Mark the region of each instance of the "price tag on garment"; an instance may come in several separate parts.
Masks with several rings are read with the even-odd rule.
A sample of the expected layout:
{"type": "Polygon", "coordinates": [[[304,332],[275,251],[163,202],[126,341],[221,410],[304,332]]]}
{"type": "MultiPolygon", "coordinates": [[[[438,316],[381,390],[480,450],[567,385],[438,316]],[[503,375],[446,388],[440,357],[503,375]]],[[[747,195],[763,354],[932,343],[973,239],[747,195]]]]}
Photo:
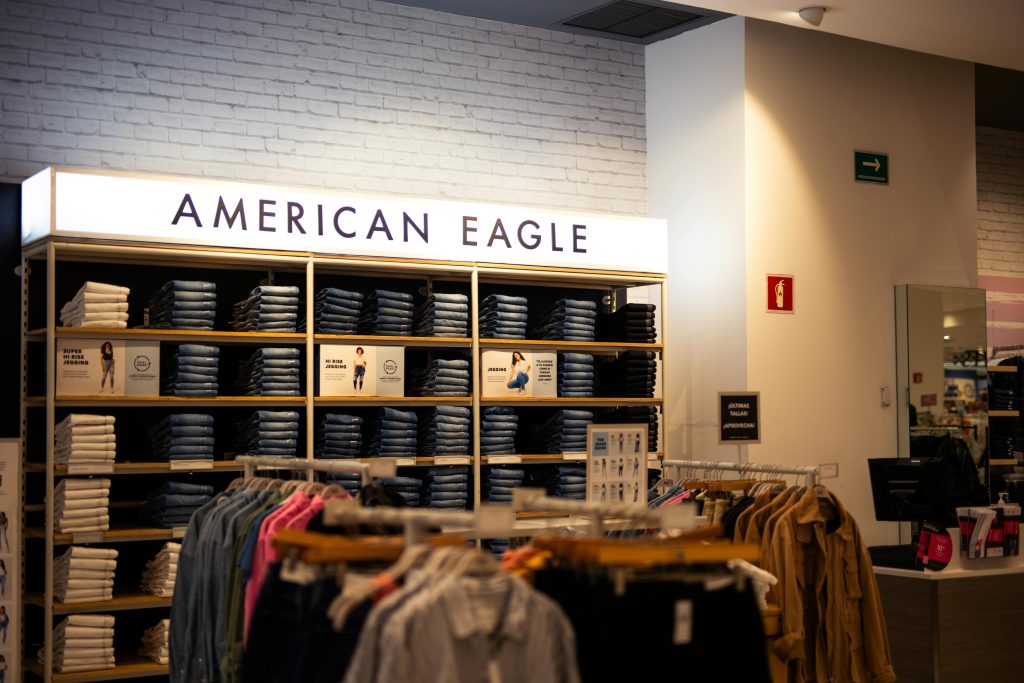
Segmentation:
{"type": "Polygon", "coordinates": [[[415,466],[417,463],[415,457],[410,457],[406,458],[397,458],[389,459],[394,462],[395,466],[415,466]]]}
{"type": "Polygon", "coordinates": [[[103,532],[98,531],[96,532],[90,532],[72,533],[72,544],[98,543],[103,541],[103,532]]]}
{"type": "Polygon", "coordinates": [[[497,455],[487,456],[487,463],[492,465],[505,464],[522,464],[522,456],[517,454],[511,454],[509,455],[497,455]]]}
{"type": "Polygon", "coordinates": [[[92,465],[69,464],[67,467],[67,474],[72,475],[112,474],[114,471],[114,465],[112,464],[92,465]]]}
{"type": "Polygon", "coordinates": [[[587,452],[562,452],[562,460],[576,461],[587,460],[587,452]]]}
{"type": "Polygon", "coordinates": [[[470,458],[467,456],[434,456],[434,465],[470,465],[470,458]]]}
{"type": "Polygon", "coordinates": [[[176,539],[180,539],[184,537],[187,531],[187,527],[176,527],[172,529],[172,538],[176,539]]]}
{"type": "Polygon", "coordinates": [[[476,529],[481,538],[503,538],[513,535],[515,516],[512,506],[506,505],[493,505],[482,503],[480,507],[476,512],[476,529]]]}
{"type": "Polygon", "coordinates": [[[211,470],[214,469],[214,464],[212,460],[176,460],[170,462],[170,471],[177,471],[211,470]]]}
{"type": "Polygon", "coordinates": [[[688,644],[692,641],[693,625],[693,602],[690,600],[680,600],[675,602],[675,621],[673,639],[674,645],[684,645],[688,644]]]}

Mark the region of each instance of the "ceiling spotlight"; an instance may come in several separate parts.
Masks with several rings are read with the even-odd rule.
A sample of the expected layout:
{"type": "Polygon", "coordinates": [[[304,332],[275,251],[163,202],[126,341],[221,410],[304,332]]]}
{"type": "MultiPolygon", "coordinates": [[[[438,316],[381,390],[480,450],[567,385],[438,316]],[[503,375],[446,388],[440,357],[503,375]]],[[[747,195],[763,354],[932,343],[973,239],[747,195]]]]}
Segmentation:
{"type": "Polygon", "coordinates": [[[815,27],[821,26],[820,25],[827,8],[823,6],[809,6],[798,10],[798,13],[801,19],[815,27]]]}

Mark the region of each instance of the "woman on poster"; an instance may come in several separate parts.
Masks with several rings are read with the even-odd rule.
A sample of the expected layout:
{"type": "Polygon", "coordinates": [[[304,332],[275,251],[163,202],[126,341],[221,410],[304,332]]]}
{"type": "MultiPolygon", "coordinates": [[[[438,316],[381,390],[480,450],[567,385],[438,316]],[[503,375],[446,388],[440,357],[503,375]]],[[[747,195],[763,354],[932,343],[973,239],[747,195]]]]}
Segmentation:
{"type": "Polygon", "coordinates": [[[529,374],[532,370],[532,366],[526,362],[524,355],[520,351],[513,352],[507,380],[507,388],[511,390],[517,390],[521,393],[525,392],[525,388],[530,380],[529,374]]]}
{"type": "Polygon", "coordinates": [[[101,346],[101,359],[102,373],[99,393],[103,393],[104,388],[108,375],[110,379],[110,393],[114,393],[114,384],[115,370],[114,353],[111,341],[105,341],[101,346]]]}
{"type": "Polygon", "coordinates": [[[353,362],[354,373],[353,376],[353,388],[357,391],[362,391],[363,385],[368,363],[364,356],[364,348],[360,346],[356,348],[356,356],[353,362]]]}

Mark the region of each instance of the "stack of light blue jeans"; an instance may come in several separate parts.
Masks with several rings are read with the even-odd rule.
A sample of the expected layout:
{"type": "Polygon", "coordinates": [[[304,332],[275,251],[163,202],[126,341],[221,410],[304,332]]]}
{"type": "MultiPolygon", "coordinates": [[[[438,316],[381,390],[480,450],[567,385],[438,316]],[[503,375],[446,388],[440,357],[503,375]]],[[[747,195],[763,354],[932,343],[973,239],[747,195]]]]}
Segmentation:
{"type": "Polygon", "coordinates": [[[425,455],[469,455],[471,442],[471,408],[456,406],[438,406],[425,414],[419,422],[421,452],[425,455]]]}
{"type": "Polygon", "coordinates": [[[149,328],[213,330],[216,312],[216,284],[212,282],[173,280],[165,283],[153,296],[148,303],[149,328]]]}
{"type": "Polygon", "coordinates": [[[470,496],[469,468],[464,466],[440,466],[428,468],[425,483],[425,507],[440,509],[455,509],[466,510],[470,496]]]}
{"type": "Polygon", "coordinates": [[[376,415],[371,442],[368,449],[368,456],[373,457],[411,457],[417,455],[417,413],[410,411],[402,411],[392,408],[381,408],[376,415]]]}
{"type": "Polygon", "coordinates": [[[252,455],[294,457],[297,450],[299,430],[299,413],[295,411],[278,411],[258,410],[249,419],[239,425],[238,441],[240,453],[252,455]]]}
{"type": "Polygon", "coordinates": [[[495,338],[526,339],[527,325],[528,301],[525,297],[491,294],[481,301],[480,309],[479,332],[481,337],[495,338]]]}
{"type": "Polygon", "coordinates": [[[146,499],[140,511],[140,519],[158,528],[187,527],[193,512],[210,501],[215,492],[214,487],[180,482],[166,482],[146,499]]]}
{"type": "Polygon", "coordinates": [[[214,421],[212,415],[200,414],[173,414],[167,416],[148,430],[154,457],[159,460],[169,461],[184,460],[214,460],[214,421]]]}
{"type": "Polygon", "coordinates": [[[586,451],[586,442],[587,426],[593,422],[594,417],[591,411],[565,409],[558,411],[536,430],[538,453],[547,453],[552,454],[582,452],[586,451]]]}
{"type": "Polygon", "coordinates": [[[298,319],[300,289],[296,286],[285,286],[265,285],[254,288],[247,299],[238,302],[233,306],[232,329],[239,331],[282,332],[295,332],[298,319]]]}
{"type": "Polygon", "coordinates": [[[282,347],[265,347],[256,350],[253,354],[240,363],[237,376],[238,391],[240,395],[285,396],[299,396],[301,392],[300,378],[301,362],[301,352],[298,348],[282,347]]]}
{"type": "Polygon", "coordinates": [[[218,392],[218,371],[220,351],[218,347],[194,344],[182,344],[177,347],[170,357],[170,362],[164,374],[163,394],[175,396],[216,396],[218,392]]]}
{"type": "Polygon", "coordinates": [[[417,395],[426,396],[447,396],[451,397],[466,396],[470,394],[470,361],[463,359],[434,359],[426,368],[410,370],[409,375],[409,386],[417,395]]]}
{"type": "Polygon", "coordinates": [[[459,337],[469,337],[469,320],[470,310],[469,299],[467,295],[454,293],[438,293],[434,292],[416,310],[414,319],[416,336],[459,337]]]}
{"type": "Polygon", "coordinates": [[[594,341],[596,333],[597,317],[597,302],[586,300],[562,299],[555,303],[551,310],[543,317],[540,323],[534,330],[534,335],[537,339],[552,340],[583,341],[594,341]]]}
{"type": "Polygon", "coordinates": [[[568,464],[566,465],[559,465],[541,473],[536,483],[547,488],[550,496],[578,500],[586,500],[586,466],[568,464]]]}
{"type": "Polygon", "coordinates": [[[365,334],[387,336],[411,336],[413,329],[413,319],[414,307],[412,294],[378,289],[373,291],[366,297],[359,323],[359,332],[365,334]]]}
{"type": "Polygon", "coordinates": [[[423,484],[422,480],[414,477],[402,476],[389,477],[379,480],[380,485],[384,488],[386,492],[402,500],[406,506],[413,507],[419,507],[421,504],[421,491],[423,484]]]}
{"type": "Polygon", "coordinates": [[[480,428],[481,448],[481,455],[491,455],[512,454],[516,452],[515,442],[518,423],[518,418],[513,408],[492,406],[483,409],[480,428]]]}
{"type": "Polygon", "coordinates": [[[359,416],[333,413],[328,413],[323,416],[321,424],[317,432],[315,453],[317,458],[357,458],[362,454],[363,440],[362,434],[363,418],[359,416]]]}
{"type": "Polygon", "coordinates": [[[357,473],[330,472],[324,474],[323,481],[330,484],[335,484],[343,488],[353,497],[358,497],[361,487],[361,475],[357,473]]]}
{"type": "Polygon", "coordinates": [[[354,335],[357,331],[364,298],[362,293],[343,290],[335,288],[325,288],[320,290],[316,296],[314,305],[315,329],[316,333],[329,334],[354,335]]]}
{"type": "Polygon", "coordinates": [[[589,354],[573,353],[560,353],[558,357],[557,374],[558,396],[563,397],[589,398],[594,396],[595,373],[593,356],[589,354]]]}
{"type": "Polygon", "coordinates": [[[513,490],[521,486],[525,478],[525,469],[508,466],[492,466],[487,469],[483,476],[482,489],[482,499],[492,503],[511,503],[513,498],[513,490]]]}

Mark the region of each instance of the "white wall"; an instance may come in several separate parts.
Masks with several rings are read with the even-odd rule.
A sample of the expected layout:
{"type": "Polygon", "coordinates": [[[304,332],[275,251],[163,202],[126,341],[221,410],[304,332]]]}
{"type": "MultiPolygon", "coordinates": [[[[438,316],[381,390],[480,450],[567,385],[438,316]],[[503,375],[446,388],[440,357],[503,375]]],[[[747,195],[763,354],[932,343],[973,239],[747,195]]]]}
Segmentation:
{"type": "Polygon", "coordinates": [[[691,459],[736,458],[736,448],[718,446],[716,398],[719,391],[744,389],[746,379],[745,245],[744,240],[744,19],[735,17],[647,47],[647,84],[648,188],[651,215],[668,219],[670,260],[669,303],[666,319],[666,420],[670,456],[691,459]]]}
{"type": "MultiPolygon", "coordinates": [[[[921,288],[911,288],[908,293],[908,356],[910,381],[910,403],[915,406],[919,414],[930,411],[935,416],[941,415],[944,411],[943,401],[945,380],[944,363],[943,323],[944,319],[943,300],[941,291],[921,288]],[[929,407],[923,406],[921,396],[930,394],[934,395],[937,401],[936,405],[929,407]],[[913,376],[916,372],[922,375],[921,383],[913,384],[913,376]]],[[[894,389],[893,397],[898,399],[898,394],[894,389]]]]}
{"type": "Polygon", "coordinates": [[[887,384],[895,394],[894,283],[975,286],[977,279],[973,65],[764,22],[748,21],[746,28],[746,150],[747,356],[749,389],[762,391],[763,444],[750,447],[751,460],[781,463],[840,463],[840,480],[831,483],[873,543],[897,541],[895,525],[874,522],[866,459],[896,454],[896,407],[880,408],[879,388],[887,384]],[[764,312],[764,276],[771,271],[796,274],[796,315],[770,315],[764,312]],[[853,182],[853,149],[889,152],[892,181],[888,188],[853,182]]]}

